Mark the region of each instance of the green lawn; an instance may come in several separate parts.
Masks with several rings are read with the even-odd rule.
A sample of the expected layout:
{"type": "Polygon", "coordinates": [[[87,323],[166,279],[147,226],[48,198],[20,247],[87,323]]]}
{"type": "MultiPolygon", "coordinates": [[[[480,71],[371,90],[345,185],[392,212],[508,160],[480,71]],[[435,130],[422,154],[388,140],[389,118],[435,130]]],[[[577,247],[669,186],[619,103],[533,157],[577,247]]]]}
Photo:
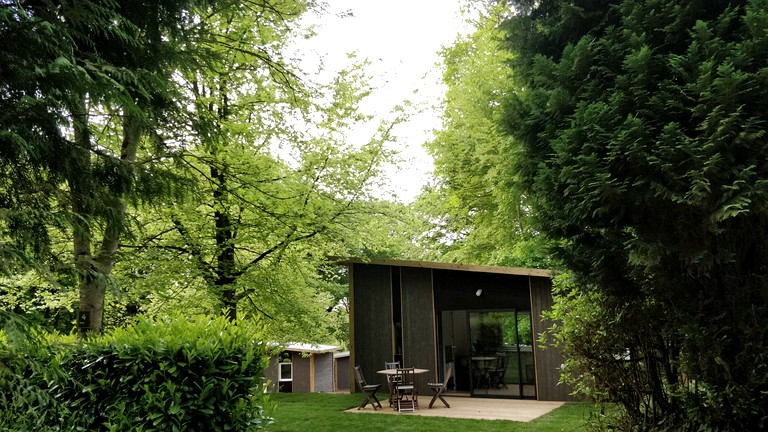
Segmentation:
{"type": "Polygon", "coordinates": [[[277,405],[273,414],[274,423],[265,429],[271,432],[319,432],[356,431],[375,432],[380,431],[413,432],[438,432],[471,430],[475,432],[545,432],[584,431],[583,423],[595,405],[582,403],[569,403],[529,423],[489,420],[453,419],[448,418],[390,415],[358,414],[345,413],[344,410],[357,406],[362,400],[361,394],[273,394],[270,399],[277,405]]]}

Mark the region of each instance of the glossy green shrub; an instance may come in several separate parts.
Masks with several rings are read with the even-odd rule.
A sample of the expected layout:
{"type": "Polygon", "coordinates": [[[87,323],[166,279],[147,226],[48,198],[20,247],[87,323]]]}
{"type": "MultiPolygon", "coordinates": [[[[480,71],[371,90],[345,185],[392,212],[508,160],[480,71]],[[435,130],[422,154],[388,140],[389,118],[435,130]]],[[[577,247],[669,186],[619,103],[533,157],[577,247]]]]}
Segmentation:
{"type": "Polygon", "coordinates": [[[15,387],[15,392],[47,395],[45,400],[26,399],[26,405],[19,407],[18,425],[12,430],[153,431],[248,431],[261,429],[269,420],[262,384],[266,352],[259,327],[245,322],[232,323],[223,318],[142,320],[133,326],[49,351],[49,355],[39,355],[18,370],[26,370],[26,385],[15,387]]]}
{"type": "Polygon", "coordinates": [[[63,375],[61,371],[49,366],[52,356],[46,348],[47,344],[42,333],[15,315],[0,312],[0,316],[5,321],[4,330],[0,332],[0,395],[0,430],[27,431],[50,430],[46,425],[55,423],[56,402],[49,391],[49,383],[61,382],[63,375]]]}

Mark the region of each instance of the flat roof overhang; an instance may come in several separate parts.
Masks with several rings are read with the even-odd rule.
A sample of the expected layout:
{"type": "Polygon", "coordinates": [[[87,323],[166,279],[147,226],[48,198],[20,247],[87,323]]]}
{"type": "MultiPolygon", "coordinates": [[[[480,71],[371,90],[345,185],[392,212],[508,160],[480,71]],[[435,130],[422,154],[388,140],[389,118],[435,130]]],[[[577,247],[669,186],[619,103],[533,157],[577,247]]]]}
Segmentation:
{"type": "Polygon", "coordinates": [[[475,272],[512,275],[541,277],[548,278],[552,278],[552,271],[547,269],[492,266],[476,265],[422,261],[401,260],[391,259],[372,259],[368,260],[359,258],[345,258],[337,261],[341,264],[359,264],[382,265],[405,267],[412,267],[433,269],[475,272]]]}

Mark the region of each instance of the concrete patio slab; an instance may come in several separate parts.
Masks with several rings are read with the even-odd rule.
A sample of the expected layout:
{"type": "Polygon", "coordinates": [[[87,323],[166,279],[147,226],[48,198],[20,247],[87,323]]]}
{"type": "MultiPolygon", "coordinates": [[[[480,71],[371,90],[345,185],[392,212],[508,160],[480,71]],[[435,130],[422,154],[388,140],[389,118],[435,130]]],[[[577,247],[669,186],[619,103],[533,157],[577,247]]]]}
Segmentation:
{"type": "Polygon", "coordinates": [[[528,422],[549,412],[561,406],[564,402],[553,402],[529,400],[509,399],[475,398],[455,396],[445,397],[451,407],[447,408],[439,400],[434,404],[432,409],[427,408],[431,397],[419,396],[420,408],[413,412],[407,412],[399,413],[395,410],[387,406],[386,397],[382,404],[385,408],[374,411],[370,405],[360,410],[354,408],[346,411],[352,413],[361,413],[430,416],[456,418],[496,420],[505,420],[521,422],[528,422]]]}

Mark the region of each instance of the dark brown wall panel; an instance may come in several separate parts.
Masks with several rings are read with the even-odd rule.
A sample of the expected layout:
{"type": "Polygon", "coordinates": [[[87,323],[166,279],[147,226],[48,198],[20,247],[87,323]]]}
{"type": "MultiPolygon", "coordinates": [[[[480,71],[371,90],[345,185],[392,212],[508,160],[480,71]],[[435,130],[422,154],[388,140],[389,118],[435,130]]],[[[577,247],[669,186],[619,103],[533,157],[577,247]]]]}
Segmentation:
{"type": "Polygon", "coordinates": [[[335,359],[335,390],[340,391],[351,390],[350,384],[354,384],[354,382],[350,383],[350,357],[340,357],[335,359]]]}
{"type": "Polygon", "coordinates": [[[278,389],[279,374],[278,363],[278,359],[272,355],[269,359],[268,364],[264,371],[265,377],[269,382],[269,391],[274,391],[275,393],[278,389]]]}
{"type": "MultiPolygon", "coordinates": [[[[352,327],[351,366],[360,365],[367,381],[371,383],[382,383],[382,392],[387,390],[386,377],[376,374],[377,370],[383,369],[384,361],[390,361],[393,357],[391,276],[390,266],[358,264],[352,264],[352,270],[350,292],[352,300],[352,308],[350,322],[352,327]]],[[[358,391],[356,382],[352,379],[353,390],[358,391]]]]}
{"type": "MultiPolygon", "coordinates": [[[[558,401],[571,400],[567,386],[559,385],[560,367],[565,361],[559,349],[548,347],[543,349],[539,347],[539,343],[534,343],[534,352],[536,363],[537,399],[547,401],[558,401]]],[[[542,312],[551,308],[553,304],[550,278],[531,278],[531,309],[533,330],[535,339],[539,340],[540,334],[550,326],[551,322],[544,320],[542,316],[542,312]]]]}
{"type": "Polygon", "coordinates": [[[426,382],[435,382],[436,355],[435,350],[435,320],[433,304],[432,279],[432,270],[428,269],[403,267],[400,272],[401,278],[403,333],[403,340],[404,366],[429,369],[429,373],[418,376],[419,394],[428,395],[429,391],[426,382]]]}
{"type": "Polygon", "coordinates": [[[294,352],[292,355],[293,382],[292,387],[292,393],[305,393],[310,392],[311,388],[310,365],[310,357],[302,357],[301,353],[294,352]]]}

